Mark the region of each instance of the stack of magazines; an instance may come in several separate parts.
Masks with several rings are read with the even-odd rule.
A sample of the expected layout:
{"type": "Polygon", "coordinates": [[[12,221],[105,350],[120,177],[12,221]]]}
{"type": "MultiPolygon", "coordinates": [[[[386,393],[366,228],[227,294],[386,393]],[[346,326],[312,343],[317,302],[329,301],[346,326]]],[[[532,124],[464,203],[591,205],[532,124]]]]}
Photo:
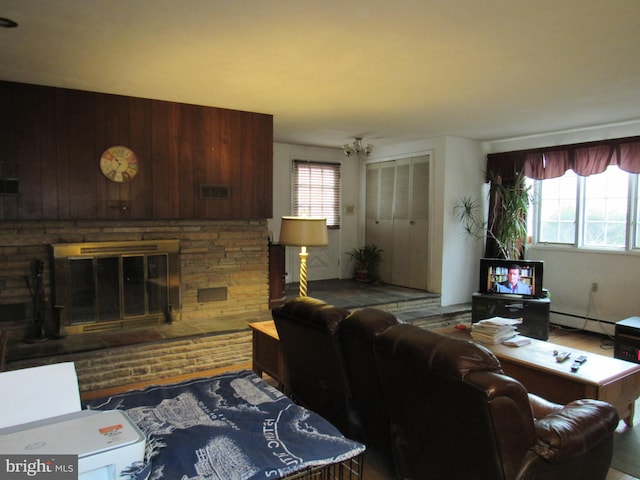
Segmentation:
{"type": "Polygon", "coordinates": [[[474,341],[487,344],[499,344],[518,335],[517,325],[523,323],[521,318],[516,319],[501,317],[493,317],[491,318],[479,321],[473,324],[471,330],[471,336],[474,341]]]}

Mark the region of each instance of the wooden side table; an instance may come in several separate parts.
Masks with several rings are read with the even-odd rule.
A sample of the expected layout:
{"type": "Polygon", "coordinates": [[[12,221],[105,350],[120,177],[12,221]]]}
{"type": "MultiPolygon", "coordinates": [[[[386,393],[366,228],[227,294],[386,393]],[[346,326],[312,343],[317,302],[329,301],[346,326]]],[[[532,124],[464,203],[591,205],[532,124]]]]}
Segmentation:
{"type": "Polygon", "coordinates": [[[280,342],[274,321],[270,320],[269,321],[253,322],[248,325],[253,330],[252,339],[253,352],[252,367],[253,371],[261,378],[264,372],[274,379],[277,383],[280,390],[283,390],[285,382],[284,381],[286,375],[284,361],[280,342]]]}

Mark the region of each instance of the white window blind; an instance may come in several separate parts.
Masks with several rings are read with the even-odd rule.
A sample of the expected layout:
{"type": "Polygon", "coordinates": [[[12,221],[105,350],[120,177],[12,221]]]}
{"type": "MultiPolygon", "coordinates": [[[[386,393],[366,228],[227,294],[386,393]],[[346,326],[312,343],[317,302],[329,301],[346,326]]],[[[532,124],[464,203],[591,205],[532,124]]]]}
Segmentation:
{"type": "Polygon", "coordinates": [[[293,185],[294,196],[293,215],[298,216],[323,217],[327,219],[327,226],[335,228],[340,226],[340,164],[314,162],[294,160],[293,185]]]}

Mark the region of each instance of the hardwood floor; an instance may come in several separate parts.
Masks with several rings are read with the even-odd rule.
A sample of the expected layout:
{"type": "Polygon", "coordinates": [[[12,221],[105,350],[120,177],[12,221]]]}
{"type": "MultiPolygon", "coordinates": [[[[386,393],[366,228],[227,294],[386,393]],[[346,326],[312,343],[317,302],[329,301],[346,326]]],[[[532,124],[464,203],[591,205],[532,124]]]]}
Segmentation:
{"type": "Polygon", "coordinates": [[[582,330],[578,331],[561,327],[551,326],[550,335],[548,341],[554,343],[603,355],[613,357],[614,341],[613,337],[608,336],[582,330]]]}

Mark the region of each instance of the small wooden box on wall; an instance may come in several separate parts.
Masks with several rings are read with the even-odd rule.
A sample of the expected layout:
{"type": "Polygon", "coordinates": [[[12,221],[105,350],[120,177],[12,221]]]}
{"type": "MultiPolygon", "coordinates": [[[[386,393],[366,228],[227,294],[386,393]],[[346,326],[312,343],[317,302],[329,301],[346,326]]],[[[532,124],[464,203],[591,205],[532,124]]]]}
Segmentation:
{"type": "Polygon", "coordinates": [[[285,269],[285,246],[277,244],[269,244],[269,307],[272,308],[281,306],[286,302],[285,269]]]}

